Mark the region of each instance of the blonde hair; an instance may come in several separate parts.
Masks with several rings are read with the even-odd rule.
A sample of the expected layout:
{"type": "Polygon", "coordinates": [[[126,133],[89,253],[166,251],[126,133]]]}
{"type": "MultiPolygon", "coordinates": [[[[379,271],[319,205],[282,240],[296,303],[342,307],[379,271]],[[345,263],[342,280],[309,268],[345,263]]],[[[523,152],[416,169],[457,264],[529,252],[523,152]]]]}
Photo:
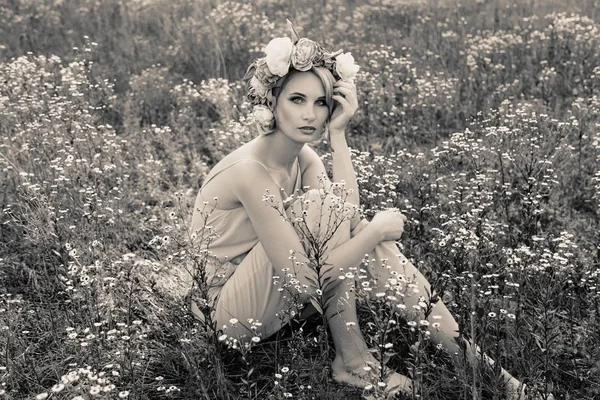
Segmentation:
{"type": "MultiPolygon", "coordinates": [[[[319,78],[323,86],[325,93],[325,101],[329,111],[329,115],[327,123],[332,114],[334,105],[333,94],[333,86],[336,80],[331,72],[326,67],[312,67],[311,69],[305,72],[310,72],[319,78]]],[[[274,113],[279,96],[292,76],[302,71],[299,71],[291,68],[290,71],[286,76],[282,77],[280,82],[272,89],[272,93],[274,100],[271,112],[272,111],[274,113]]],[[[272,134],[277,128],[275,118],[273,118],[273,121],[269,127],[265,129],[259,126],[259,128],[262,132],[263,135],[272,134]]]]}

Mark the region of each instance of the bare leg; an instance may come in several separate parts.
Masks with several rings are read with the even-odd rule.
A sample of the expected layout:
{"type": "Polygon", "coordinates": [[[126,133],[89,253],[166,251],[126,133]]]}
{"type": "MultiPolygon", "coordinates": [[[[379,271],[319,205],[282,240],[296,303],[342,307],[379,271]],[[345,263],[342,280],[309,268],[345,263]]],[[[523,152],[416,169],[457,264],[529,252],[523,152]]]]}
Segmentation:
{"type": "MultiPolygon", "coordinates": [[[[420,300],[429,301],[428,297],[431,292],[431,285],[419,270],[401,254],[393,241],[379,243],[372,255],[375,260],[375,265],[367,267],[367,272],[372,276],[380,290],[389,290],[390,281],[404,276],[409,283],[408,288],[404,287],[403,297],[399,296],[401,302],[405,307],[405,315],[416,310],[413,306],[418,305],[420,300]],[[381,268],[383,258],[387,259],[387,268],[381,268]]],[[[432,343],[439,344],[451,355],[457,358],[461,357],[462,351],[459,341],[459,328],[457,322],[440,298],[434,305],[427,318],[431,325],[437,322],[440,326],[430,329],[432,343]]],[[[508,371],[501,369],[501,373],[510,399],[521,399],[523,386],[521,382],[512,376],[508,371]]],[[[474,347],[471,342],[466,345],[466,356],[469,363],[482,363],[490,367],[494,365],[494,361],[486,355],[481,354],[480,350],[474,347]]],[[[425,319],[424,313],[419,313],[418,318],[425,319]]]]}
{"type": "MultiPolygon", "coordinates": [[[[331,306],[325,311],[329,327],[336,351],[336,355],[332,365],[332,377],[335,381],[361,387],[374,383],[373,379],[376,375],[379,363],[368,350],[357,321],[355,293],[353,289],[354,281],[349,279],[342,281],[334,290],[331,306]]],[[[410,392],[412,383],[410,379],[402,375],[395,373],[388,380],[388,390],[410,392]]]]}
{"type": "MultiPolygon", "coordinates": [[[[382,379],[377,379],[379,362],[369,351],[359,327],[356,308],[355,280],[351,279],[340,280],[335,267],[326,273],[332,278],[326,289],[324,296],[328,305],[324,311],[335,349],[336,355],[332,364],[332,378],[338,382],[360,387],[365,387],[370,384],[375,384],[382,379]]],[[[330,215],[331,211],[340,210],[335,206],[339,199],[329,195],[322,198],[317,191],[311,191],[304,196],[315,203],[307,210],[306,219],[309,229],[316,236],[331,228],[331,220],[346,220],[339,225],[326,244],[328,248],[335,248],[349,240],[352,235],[352,230],[356,228],[360,222],[360,218],[356,217],[349,220],[340,215],[332,219],[330,215]]],[[[409,392],[411,387],[411,379],[393,372],[386,380],[388,385],[385,390],[390,394],[399,391],[409,392]]],[[[301,215],[302,209],[295,209],[296,215],[301,215]]]]}

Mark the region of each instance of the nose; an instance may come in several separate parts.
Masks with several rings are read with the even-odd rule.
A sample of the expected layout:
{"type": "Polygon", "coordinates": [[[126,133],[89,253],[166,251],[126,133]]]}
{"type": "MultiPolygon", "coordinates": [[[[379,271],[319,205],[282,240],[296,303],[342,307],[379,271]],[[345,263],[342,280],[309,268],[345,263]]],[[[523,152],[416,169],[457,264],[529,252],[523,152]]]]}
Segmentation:
{"type": "Polygon", "coordinates": [[[302,115],[302,119],[308,122],[313,122],[316,118],[316,116],[313,107],[307,106],[303,111],[302,115]]]}

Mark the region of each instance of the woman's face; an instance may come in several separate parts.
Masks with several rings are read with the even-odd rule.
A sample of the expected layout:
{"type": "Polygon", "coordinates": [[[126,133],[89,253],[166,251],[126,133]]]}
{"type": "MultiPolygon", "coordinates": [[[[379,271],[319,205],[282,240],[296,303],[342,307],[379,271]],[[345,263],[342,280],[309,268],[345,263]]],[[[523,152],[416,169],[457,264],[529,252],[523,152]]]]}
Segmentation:
{"type": "Polygon", "coordinates": [[[325,92],[321,80],[310,71],[295,73],[286,83],[278,97],[274,113],[278,129],[286,136],[298,142],[310,142],[319,138],[329,117],[329,109],[326,103],[325,92]]]}

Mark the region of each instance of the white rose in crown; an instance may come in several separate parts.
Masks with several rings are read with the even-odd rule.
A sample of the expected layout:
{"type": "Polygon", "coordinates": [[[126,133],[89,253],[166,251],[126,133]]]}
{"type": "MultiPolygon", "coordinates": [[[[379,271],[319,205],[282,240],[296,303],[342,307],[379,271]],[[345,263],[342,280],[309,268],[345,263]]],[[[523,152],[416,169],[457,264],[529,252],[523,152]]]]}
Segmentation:
{"type": "Polygon", "coordinates": [[[286,75],[289,70],[291,57],[293,48],[293,44],[290,38],[287,37],[273,38],[265,48],[266,58],[266,62],[270,72],[281,77],[286,75]]]}
{"type": "Polygon", "coordinates": [[[263,127],[268,128],[271,124],[274,118],[272,111],[267,107],[263,105],[258,105],[254,107],[253,112],[254,117],[257,123],[263,127]]]}
{"type": "Polygon", "coordinates": [[[253,76],[250,82],[251,86],[255,90],[256,94],[262,97],[265,97],[267,93],[268,88],[255,76],[253,76]]]}
{"type": "Polygon", "coordinates": [[[354,58],[349,51],[348,53],[339,54],[336,58],[336,71],[342,80],[349,81],[353,81],[356,75],[360,68],[355,62],[354,58]]]}

